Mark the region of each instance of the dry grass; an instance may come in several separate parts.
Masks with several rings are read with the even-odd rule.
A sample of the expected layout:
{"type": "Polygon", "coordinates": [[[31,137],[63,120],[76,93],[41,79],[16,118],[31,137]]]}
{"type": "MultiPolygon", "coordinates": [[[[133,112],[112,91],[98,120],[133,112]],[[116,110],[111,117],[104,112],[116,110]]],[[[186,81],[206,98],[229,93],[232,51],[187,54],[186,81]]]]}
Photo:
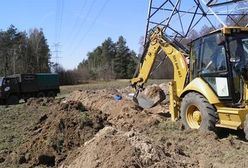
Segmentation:
{"type": "Polygon", "coordinates": [[[17,147],[23,142],[26,141],[27,133],[29,132],[28,127],[29,127],[35,124],[35,121],[37,121],[41,114],[41,111],[45,111],[48,110],[47,107],[43,107],[43,106],[36,108],[30,108],[28,107],[24,104],[18,104],[20,105],[10,106],[8,107],[0,106],[0,151],[3,150],[13,150],[17,147]]]}
{"type": "MultiPolygon", "coordinates": [[[[104,81],[91,82],[86,84],[75,85],[63,86],[60,87],[61,91],[61,95],[63,95],[63,96],[76,90],[88,90],[105,89],[115,89],[124,88],[130,85],[130,80],[126,79],[124,79],[122,80],[104,81]]],[[[149,80],[147,84],[154,84],[152,83],[159,84],[164,82],[168,82],[170,80],[149,80]]]]}

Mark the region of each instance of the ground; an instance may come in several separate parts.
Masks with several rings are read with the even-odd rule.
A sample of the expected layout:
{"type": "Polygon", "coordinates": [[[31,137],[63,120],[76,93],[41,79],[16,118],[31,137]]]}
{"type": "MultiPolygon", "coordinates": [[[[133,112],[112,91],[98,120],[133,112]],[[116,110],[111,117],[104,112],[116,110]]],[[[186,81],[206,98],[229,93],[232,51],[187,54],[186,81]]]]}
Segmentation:
{"type": "MultiPolygon", "coordinates": [[[[61,88],[62,94],[55,100],[43,98],[37,99],[32,99],[27,102],[14,106],[4,107],[0,107],[0,167],[48,167],[73,168],[78,167],[92,168],[99,167],[103,168],[112,167],[131,167],[136,168],[147,167],[151,168],[158,167],[214,167],[218,168],[223,167],[248,167],[248,144],[244,139],[243,133],[239,131],[220,130],[217,134],[212,132],[203,132],[195,130],[185,130],[180,121],[174,122],[170,121],[170,115],[168,111],[168,105],[166,101],[153,108],[144,110],[137,106],[130,98],[128,94],[131,91],[127,81],[108,82],[94,83],[76,86],[67,86],[61,88]],[[121,100],[116,99],[117,95],[122,96],[121,100]]],[[[156,81],[157,84],[162,81],[156,81]]]]}

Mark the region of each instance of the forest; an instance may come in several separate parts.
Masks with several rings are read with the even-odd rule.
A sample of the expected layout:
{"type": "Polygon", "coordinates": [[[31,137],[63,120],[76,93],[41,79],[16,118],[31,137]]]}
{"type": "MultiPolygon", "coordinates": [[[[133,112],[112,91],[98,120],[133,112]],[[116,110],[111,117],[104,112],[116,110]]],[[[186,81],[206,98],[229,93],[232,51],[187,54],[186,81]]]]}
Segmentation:
{"type": "Polygon", "coordinates": [[[131,78],[136,68],[137,57],[136,53],[127,46],[125,38],[121,35],[117,42],[113,42],[109,36],[102,44],[98,46],[92,51],[88,53],[86,59],[82,60],[74,70],[65,70],[62,66],[51,61],[51,50],[42,29],[30,29],[29,32],[24,31],[20,31],[12,24],[6,31],[0,30],[0,76],[3,76],[21,73],[36,73],[57,72],[60,76],[61,84],[73,84],[82,83],[88,80],[103,80],[131,78]]]}
{"type": "Polygon", "coordinates": [[[59,73],[63,84],[73,84],[82,83],[89,80],[100,80],[123,79],[128,79],[132,77],[135,71],[138,59],[137,54],[127,46],[125,38],[121,35],[115,43],[110,37],[105,40],[102,44],[98,46],[92,51],[87,53],[87,58],[83,60],[79,64],[76,69],[72,70],[64,70],[59,64],[56,68],[56,72],[59,73]]]}
{"type": "Polygon", "coordinates": [[[43,32],[42,29],[36,29],[38,28],[31,29],[28,33],[24,31],[18,31],[16,27],[12,25],[5,31],[1,30],[0,33],[0,76],[11,75],[13,74],[24,73],[50,72],[51,64],[50,59],[51,57],[50,50],[43,32]]]}

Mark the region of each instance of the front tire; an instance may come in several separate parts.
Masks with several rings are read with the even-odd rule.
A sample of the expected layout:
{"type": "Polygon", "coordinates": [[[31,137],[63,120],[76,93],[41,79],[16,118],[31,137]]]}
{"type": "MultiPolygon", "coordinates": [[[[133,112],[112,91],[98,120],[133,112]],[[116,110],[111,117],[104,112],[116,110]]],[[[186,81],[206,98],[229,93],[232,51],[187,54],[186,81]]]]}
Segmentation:
{"type": "Polygon", "coordinates": [[[45,93],[43,92],[39,92],[37,95],[38,99],[39,98],[45,97],[45,93]]]}
{"type": "Polygon", "coordinates": [[[53,91],[49,91],[47,94],[47,97],[50,97],[55,98],[56,96],[54,92],[53,91]]]}
{"type": "Polygon", "coordinates": [[[9,105],[14,105],[19,104],[19,100],[18,96],[12,95],[10,95],[7,99],[6,104],[9,105]]]}
{"type": "Polygon", "coordinates": [[[180,107],[182,122],[186,129],[198,129],[210,131],[215,131],[216,129],[215,125],[217,121],[217,114],[215,108],[208,101],[205,97],[200,94],[193,92],[192,93],[188,93],[183,99],[181,103],[181,109],[180,107]]]}

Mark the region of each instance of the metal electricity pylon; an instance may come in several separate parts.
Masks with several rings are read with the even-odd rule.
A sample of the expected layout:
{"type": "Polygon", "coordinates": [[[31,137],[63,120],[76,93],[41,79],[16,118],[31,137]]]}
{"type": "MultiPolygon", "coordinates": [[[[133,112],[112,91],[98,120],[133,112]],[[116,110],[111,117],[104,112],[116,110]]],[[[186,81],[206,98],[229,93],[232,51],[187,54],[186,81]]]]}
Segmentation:
{"type": "Polygon", "coordinates": [[[212,28],[214,30],[220,27],[226,26],[228,24],[227,21],[232,22],[232,25],[240,26],[239,25],[246,15],[247,17],[248,8],[248,4],[247,0],[150,0],[149,3],[147,22],[146,30],[145,35],[145,45],[150,32],[154,27],[158,26],[162,27],[165,35],[175,43],[181,44],[181,40],[187,37],[192,30],[199,30],[205,25],[212,28]]]}
{"type": "Polygon", "coordinates": [[[59,55],[61,52],[59,49],[61,46],[59,42],[53,44],[54,48],[53,54],[54,53],[55,67],[54,66],[56,72],[57,68],[58,70],[59,63],[59,59],[63,57],[60,57],[59,55]]]}

